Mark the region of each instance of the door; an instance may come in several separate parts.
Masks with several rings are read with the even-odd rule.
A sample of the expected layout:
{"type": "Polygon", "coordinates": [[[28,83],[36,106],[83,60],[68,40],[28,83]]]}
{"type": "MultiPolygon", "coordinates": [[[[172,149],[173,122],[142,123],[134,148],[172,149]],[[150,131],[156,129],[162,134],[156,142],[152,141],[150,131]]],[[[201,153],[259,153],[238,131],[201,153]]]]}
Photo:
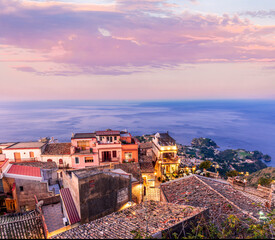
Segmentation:
{"type": "Polygon", "coordinates": [[[15,162],[21,162],[21,157],[20,153],[15,152],[14,155],[15,162]]]}
{"type": "Polygon", "coordinates": [[[34,158],[34,152],[29,152],[30,158],[34,158]]]}

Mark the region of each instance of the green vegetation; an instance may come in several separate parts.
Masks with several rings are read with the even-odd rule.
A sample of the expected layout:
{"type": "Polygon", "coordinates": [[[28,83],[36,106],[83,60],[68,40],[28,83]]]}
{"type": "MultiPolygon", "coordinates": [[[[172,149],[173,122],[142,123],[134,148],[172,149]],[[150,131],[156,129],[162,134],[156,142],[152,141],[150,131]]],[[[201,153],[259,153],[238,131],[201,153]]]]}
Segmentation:
{"type": "Polygon", "coordinates": [[[270,186],[270,185],[272,181],[272,179],[270,178],[261,177],[258,182],[260,185],[265,186],[265,187],[270,186]]]}
{"type": "Polygon", "coordinates": [[[239,172],[235,170],[232,170],[228,172],[225,174],[229,177],[235,177],[239,175],[239,172]]]}
{"type": "Polygon", "coordinates": [[[212,162],[207,160],[207,161],[202,162],[199,166],[200,169],[206,169],[206,170],[210,168],[212,164],[212,162]]]}
{"type": "Polygon", "coordinates": [[[194,138],[191,142],[191,146],[196,147],[207,147],[218,148],[218,145],[212,140],[208,138],[204,138],[200,137],[201,138],[194,138]]]}
{"type": "MultiPolygon", "coordinates": [[[[275,168],[273,167],[268,167],[258,171],[257,171],[248,176],[247,179],[249,185],[252,186],[256,187],[259,183],[260,179],[263,178],[273,180],[275,180],[275,168]]],[[[262,179],[261,181],[263,181],[262,179]]]]}

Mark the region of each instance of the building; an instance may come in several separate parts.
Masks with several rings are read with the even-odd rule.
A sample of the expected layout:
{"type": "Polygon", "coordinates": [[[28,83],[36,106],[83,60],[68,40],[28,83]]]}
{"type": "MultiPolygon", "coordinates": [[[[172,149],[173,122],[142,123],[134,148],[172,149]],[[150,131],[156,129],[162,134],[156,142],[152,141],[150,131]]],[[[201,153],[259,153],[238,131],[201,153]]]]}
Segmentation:
{"type": "Polygon", "coordinates": [[[176,142],[168,133],[156,133],[154,138],[153,139],[153,145],[152,145],[155,158],[156,161],[155,168],[157,175],[157,177],[162,178],[166,177],[167,178],[173,178],[173,174],[177,173],[180,162],[180,160],[177,154],[177,147],[176,142]]]}
{"type": "Polygon", "coordinates": [[[72,166],[74,168],[83,168],[93,166],[98,166],[111,163],[116,164],[124,162],[138,162],[138,145],[135,139],[131,135],[130,133],[122,131],[117,131],[109,129],[105,131],[97,131],[94,133],[77,133],[72,136],[71,140],[72,150],[71,148],[72,166]]]}
{"type": "Polygon", "coordinates": [[[209,209],[209,215],[211,219],[216,219],[217,222],[221,222],[226,219],[230,215],[236,215],[240,220],[250,218],[255,221],[258,221],[260,212],[268,213],[269,211],[264,204],[267,200],[233,188],[232,185],[225,181],[205,177],[197,175],[189,175],[189,176],[161,184],[161,201],[172,203],[183,204],[183,205],[187,204],[196,207],[204,207],[209,209]]]}
{"type": "Polygon", "coordinates": [[[207,215],[207,209],[196,207],[191,208],[188,206],[166,203],[152,201],[148,201],[111,214],[99,219],[64,232],[53,237],[55,239],[83,239],[87,238],[100,239],[134,239],[139,233],[142,239],[153,237],[153,238],[160,239],[167,235],[176,232],[181,238],[183,231],[183,226],[187,229],[201,219],[207,215]]]}
{"type": "Polygon", "coordinates": [[[36,208],[35,210],[26,212],[24,213],[10,214],[2,216],[0,216],[0,239],[45,239],[46,237],[45,229],[43,220],[41,212],[39,212],[36,208]]]}
{"type": "MultiPolygon", "coordinates": [[[[5,204],[8,212],[9,211],[23,212],[35,209],[36,205],[34,195],[36,195],[39,200],[47,199],[53,197],[57,194],[59,194],[59,187],[57,183],[57,174],[56,172],[57,168],[54,162],[55,166],[41,166],[49,163],[35,162],[24,162],[11,164],[7,161],[5,165],[2,168],[2,177],[3,191],[5,195],[5,204]]],[[[50,163],[52,165],[54,163],[50,163]]]]}
{"type": "Polygon", "coordinates": [[[63,171],[63,186],[67,189],[67,195],[71,195],[73,201],[76,207],[78,215],[83,223],[99,218],[118,210],[124,205],[132,199],[132,175],[125,172],[120,172],[110,169],[87,168],[83,169],[63,171]]]}
{"type": "Polygon", "coordinates": [[[47,143],[43,142],[18,142],[16,143],[11,145],[3,149],[2,148],[2,153],[6,155],[4,156],[11,161],[19,162],[24,161],[40,161],[41,159],[41,155],[44,150],[46,147],[47,143]]]}
{"type": "Polygon", "coordinates": [[[45,148],[41,156],[41,161],[46,162],[55,162],[58,167],[61,168],[68,168],[72,167],[71,147],[71,143],[49,143],[45,148]]]}

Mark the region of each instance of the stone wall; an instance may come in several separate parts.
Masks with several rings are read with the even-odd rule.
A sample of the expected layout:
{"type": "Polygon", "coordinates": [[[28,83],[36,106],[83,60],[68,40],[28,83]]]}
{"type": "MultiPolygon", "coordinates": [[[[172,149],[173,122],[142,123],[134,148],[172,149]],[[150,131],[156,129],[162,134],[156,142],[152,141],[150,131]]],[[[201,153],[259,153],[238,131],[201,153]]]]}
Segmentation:
{"type": "Polygon", "coordinates": [[[142,182],[142,175],[140,169],[139,163],[124,163],[120,164],[116,164],[114,165],[114,169],[121,169],[127,173],[132,174],[134,178],[135,178],[140,182],[142,182]]]}
{"type": "Polygon", "coordinates": [[[109,214],[121,208],[124,204],[128,202],[130,198],[129,195],[131,191],[130,186],[130,179],[127,177],[112,173],[101,173],[79,180],[79,187],[81,219],[81,223],[85,223],[91,221],[109,214]]]}
{"type": "Polygon", "coordinates": [[[48,191],[48,187],[47,183],[38,181],[28,180],[19,179],[15,179],[17,198],[17,210],[20,211],[21,207],[26,206],[27,206],[28,210],[32,210],[35,209],[35,200],[34,195],[36,195],[38,200],[42,200],[49,197],[54,196],[54,193],[48,191]],[[23,186],[23,191],[19,188],[23,186]]]}

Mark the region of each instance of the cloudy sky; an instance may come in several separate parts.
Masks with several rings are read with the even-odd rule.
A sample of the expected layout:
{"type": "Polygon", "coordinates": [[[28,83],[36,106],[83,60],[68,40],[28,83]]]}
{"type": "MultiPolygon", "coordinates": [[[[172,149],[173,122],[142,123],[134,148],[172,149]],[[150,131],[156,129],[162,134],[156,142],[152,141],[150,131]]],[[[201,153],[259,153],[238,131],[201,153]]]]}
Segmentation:
{"type": "Polygon", "coordinates": [[[0,0],[0,83],[1,89],[0,100],[97,99],[125,99],[142,100],[163,99],[275,99],[275,9],[274,0],[68,0],[0,0]]]}

